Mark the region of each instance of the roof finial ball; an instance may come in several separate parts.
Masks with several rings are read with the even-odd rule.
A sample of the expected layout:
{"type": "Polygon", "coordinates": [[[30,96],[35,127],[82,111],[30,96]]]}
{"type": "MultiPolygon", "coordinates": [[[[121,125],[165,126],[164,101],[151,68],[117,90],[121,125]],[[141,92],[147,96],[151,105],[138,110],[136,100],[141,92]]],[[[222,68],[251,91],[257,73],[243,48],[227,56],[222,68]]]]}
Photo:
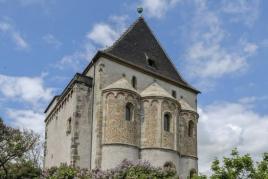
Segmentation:
{"type": "Polygon", "coordinates": [[[137,10],[137,11],[141,17],[143,10],[143,8],[142,7],[138,7],[137,10]]]}

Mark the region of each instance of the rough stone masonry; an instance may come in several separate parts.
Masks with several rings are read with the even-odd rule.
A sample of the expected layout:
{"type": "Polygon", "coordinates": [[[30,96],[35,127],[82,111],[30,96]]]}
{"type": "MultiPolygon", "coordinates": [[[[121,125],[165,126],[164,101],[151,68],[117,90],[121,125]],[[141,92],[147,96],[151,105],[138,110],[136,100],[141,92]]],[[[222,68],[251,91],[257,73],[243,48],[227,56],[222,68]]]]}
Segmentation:
{"type": "Polygon", "coordinates": [[[113,168],[125,159],[132,160],[147,160],[155,166],[162,166],[167,162],[172,162],[175,166],[180,177],[184,179],[198,171],[197,156],[197,124],[198,120],[197,105],[197,96],[199,92],[183,79],[153,34],[143,17],[139,17],[111,47],[98,52],[82,73],[77,73],[59,96],[55,96],[45,111],[46,115],[45,124],[45,152],[44,167],[47,168],[65,163],[83,168],[92,169],[98,167],[104,169],[113,168]]]}

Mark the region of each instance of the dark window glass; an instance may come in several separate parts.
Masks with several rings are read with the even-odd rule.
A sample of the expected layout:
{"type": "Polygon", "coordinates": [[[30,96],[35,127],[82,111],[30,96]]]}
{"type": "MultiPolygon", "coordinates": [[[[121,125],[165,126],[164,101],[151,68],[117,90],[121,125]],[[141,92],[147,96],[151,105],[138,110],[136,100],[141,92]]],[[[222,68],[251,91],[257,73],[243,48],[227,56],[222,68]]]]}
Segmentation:
{"type": "Polygon", "coordinates": [[[155,62],[154,60],[150,59],[148,59],[148,65],[151,67],[155,68],[156,67],[155,62]]]}
{"type": "Polygon", "coordinates": [[[67,128],[66,133],[69,134],[71,133],[71,116],[67,121],[67,128]]]}
{"type": "Polygon", "coordinates": [[[177,95],[176,96],[176,91],[174,90],[172,90],[172,95],[175,99],[177,95]]]}
{"type": "Polygon", "coordinates": [[[136,90],[137,86],[137,80],[135,76],[133,76],[132,79],[132,84],[133,88],[135,88],[136,90]]]}
{"type": "Polygon", "coordinates": [[[171,115],[169,113],[165,113],[164,118],[164,130],[169,132],[170,130],[170,129],[171,115]]]}
{"type": "Polygon", "coordinates": [[[132,119],[133,113],[133,105],[131,103],[127,103],[125,111],[126,116],[126,120],[129,121],[132,119]]]}

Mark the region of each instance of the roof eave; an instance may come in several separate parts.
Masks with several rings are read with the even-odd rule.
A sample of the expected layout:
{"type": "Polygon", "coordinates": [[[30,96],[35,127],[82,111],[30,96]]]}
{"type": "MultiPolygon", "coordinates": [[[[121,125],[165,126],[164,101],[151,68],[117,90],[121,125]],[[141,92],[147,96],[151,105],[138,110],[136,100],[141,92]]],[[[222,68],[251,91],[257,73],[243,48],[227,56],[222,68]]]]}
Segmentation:
{"type": "Polygon", "coordinates": [[[140,67],[132,63],[128,62],[127,62],[119,57],[116,56],[108,53],[106,52],[100,52],[100,55],[104,57],[108,57],[108,59],[114,60],[116,61],[124,64],[129,65],[139,70],[158,77],[159,78],[169,81],[178,85],[181,87],[185,88],[192,91],[193,92],[197,94],[201,93],[200,91],[194,88],[189,85],[189,86],[184,85],[184,84],[169,78],[165,76],[163,76],[148,70],[140,67]]]}
{"type": "Polygon", "coordinates": [[[189,90],[190,90],[196,94],[200,94],[201,92],[193,87],[191,86],[187,83],[188,86],[185,85],[177,81],[176,81],[164,76],[162,76],[156,73],[154,73],[150,71],[140,67],[134,64],[127,62],[119,57],[116,56],[111,54],[104,51],[98,51],[95,56],[94,56],[92,60],[83,72],[82,74],[85,75],[93,65],[97,62],[100,57],[106,57],[108,59],[114,60],[121,63],[129,65],[136,68],[137,69],[147,73],[172,82],[180,86],[181,87],[185,88],[189,90]]]}

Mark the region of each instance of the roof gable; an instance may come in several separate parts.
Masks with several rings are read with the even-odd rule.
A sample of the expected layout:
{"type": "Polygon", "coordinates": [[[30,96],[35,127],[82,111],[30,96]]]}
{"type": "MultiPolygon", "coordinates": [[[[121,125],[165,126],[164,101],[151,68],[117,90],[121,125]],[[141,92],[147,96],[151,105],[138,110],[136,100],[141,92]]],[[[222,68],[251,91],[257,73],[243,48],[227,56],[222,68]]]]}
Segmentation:
{"type": "Polygon", "coordinates": [[[190,86],[182,78],[161,46],[145,21],[141,16],[112,46],[104,51],[105,53],[110,54],[123,60],[130,63],[134,64],[139,67],[161,75],[173,80],[181,83],[185,85],[190,86]],[[154,61],[152,65],[150,65],[150,61],[154,61]]]}
{"type": "Polygon", "coordinates": [[[132,91],[137,92],[131,85],[125,77],[122,77],[122,78],[108,86],[104,88],[104,90],[113,89],[124,89],[132,91]]]}
{"type": "Polygon", "coordinates": [[[153,96],[166,97],[174,99],[170,94],[157,83],[155,82],[154,82],[151,84],[142,91],[141,94],[142,97],[149,97],[153,96]]]}

